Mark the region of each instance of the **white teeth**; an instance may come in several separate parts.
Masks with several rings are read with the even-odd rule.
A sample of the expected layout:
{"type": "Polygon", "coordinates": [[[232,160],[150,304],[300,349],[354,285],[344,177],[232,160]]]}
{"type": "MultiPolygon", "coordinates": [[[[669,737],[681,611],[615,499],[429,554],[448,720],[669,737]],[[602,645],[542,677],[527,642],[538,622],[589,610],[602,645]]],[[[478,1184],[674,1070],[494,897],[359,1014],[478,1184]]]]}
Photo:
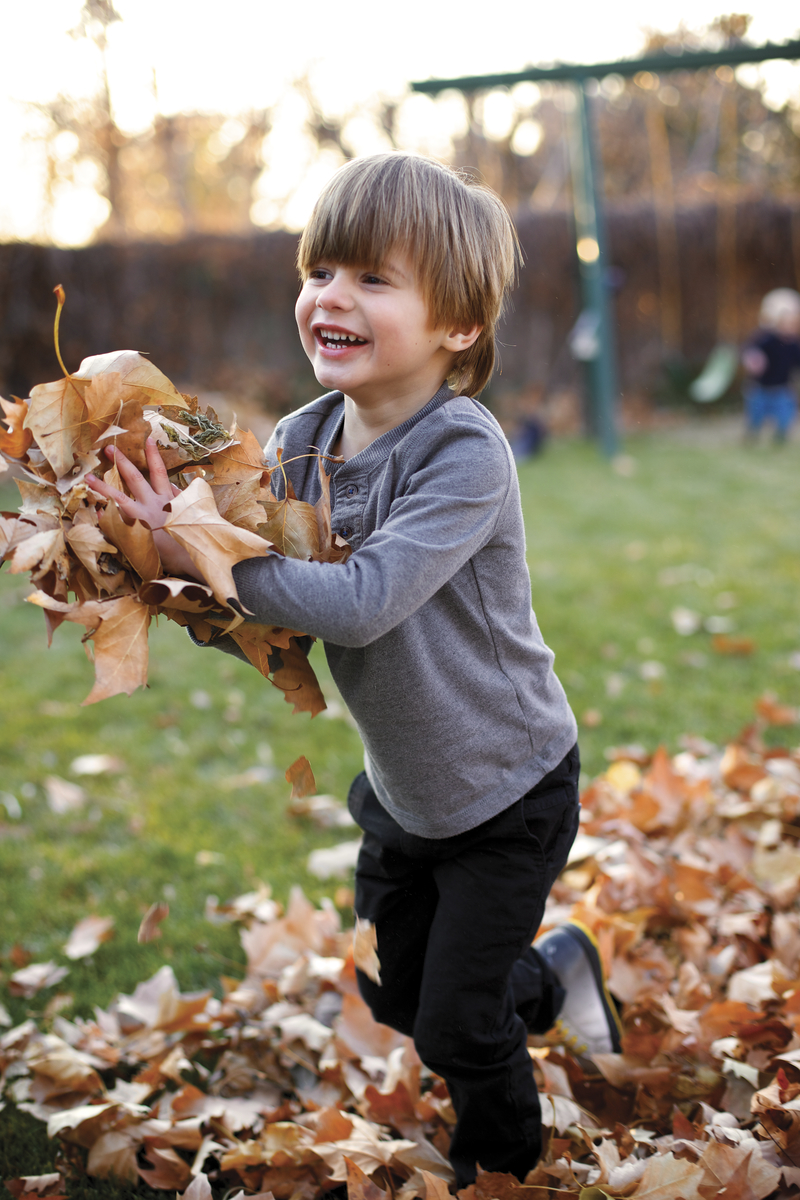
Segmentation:
{"type": "Polygon", "coordinates": [[[359,342],[365,340],[360,338],[356,335],[321,329],[320,328],[319,333],[322,338],[327,341],[348,341],[352,343],[359,342]]]}

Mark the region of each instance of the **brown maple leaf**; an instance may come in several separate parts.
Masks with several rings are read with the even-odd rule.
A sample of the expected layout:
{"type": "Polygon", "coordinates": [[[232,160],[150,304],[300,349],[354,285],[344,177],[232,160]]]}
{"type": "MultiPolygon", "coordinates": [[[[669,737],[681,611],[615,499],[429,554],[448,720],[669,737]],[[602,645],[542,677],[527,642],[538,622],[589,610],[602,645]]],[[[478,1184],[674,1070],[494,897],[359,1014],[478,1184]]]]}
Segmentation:
{"type": "Polygon", "coordinates": [[[41,590],[26,598],[29,602],[63,613],[65,619],[85,625],[87,629],[84,642],[91,639],[94,647],[95,667],[95,684],[83,704],[87,705],[123,692],[129,695],[138,688],[146,685],[148,658],[147,632],[151,615],[148,606],[141,604],[136,596],[122,596],[100,601],[92,600],[74,605],[55,600],[41,590]]]}
{"type": "Polygon", "coordinates": [[[160,924],[164,921],[169,914],[169,906],[166,902],[160,901],[152,904],[141,921],[136,940],[140,943],[149,942],[161,936],[160,924]]]}
{"type": "Polygon", "coordinates": [[[99,527],[104,534],[124,556],[138,576],[145,582],[157,579],[161,574],[161,563],[151,530],[138,519],[131,524],[126,523],[118,507],[114,501],[109,500],[105,508],[99,512],[99,527]]]}
{"type": "Polygon", "coordinates": [[[149,1169],[138,1165],[138,1173],[152,1188],[183,1191],[192,1180],[192,1172],[188,1163],[171,1147],[159,1146],[155,1138],[144,1138],[144,1152],[147,1160],[151,1165],[149,1169]]]}
{"type": "Polygon", "coordinates": [[[56,571],[63,580],[69,576],[69,566],[64,533],[61,528],[39,530],[17,542],[16,547],[11,555],[10,572],[14,574],[30,572],[34,581],[38,581],[43,575],[52,570],[56,571]]]}
{"type": "Polygon", "coordinates": [[[260,502],[267,515],[267,521],[258,526],[258,531],[263,537],[272,542],[279,552],[288,557],[304,560],[310,560],[319,556],[319,527],[315,508],[308,503],[287,497],[283,500],[268,500],[260,502]]]}
{"type": "Polygon", "coordinates": [[[120,562],[114,557],[117,551],[117,547],[105,539],[99,528],[87,522],[74,523],[66,532],[65,536],[70,548],[87,569],[97,584],[100,592],[117,593],[125,579],[125,573],[120,562]]]}
{"type": "Polygon", "coordinates": [[[377,985],[381,986],[380,967],[380,960],[378,954],[377,931],[375,925],[368,919],[356,916],[353,944],[353,956],[356,967],[377,985]]]}
{"type": "Polygon", "coordinates": [[[214,480],[211,485],[218,513],[233,524],[257,533],[264,517],[264,509],[259,499],[262,490],[258,478],[256,477],[240,482],[231,482],[218,486],[214,480]]]}
{"type": "Polygon", "coordinates": [[[347,1191],[348,1200],[388,1200],[388,1193],[376,1186],[353,1160],[345,1155],[347,1191]]]}
{"type": "Polygon", "coordinates": [[[163,609],[170,617],[173,610],[195,613],[206,612],[213,609],[216,603],[210,589],[197,581],[164,577],[143,584],[138,590],[138,594],[143,603],[163,609]]]}
{"type": "Polygon", "coordinates": [[[197,477],[184,492],[174,498],[168,507],[169,515],[164,526],[167,531],[187,552],[220,603],[227,606],[230,599],[239,599],[232,574],[232,567],[245,559],[264,556],[271,550],[269,544],[256,534],[235,527],[218,514],[210,484],[197,477]]]}
{"type": "Polygon", "coordinates": [[[216,486],[245,483],[254,479],[259,481],[260,486],[267,482],[271,473],[270,469],[264,462],[262,449],[255,435],[250,431],[244,431],[236,429],[235,442],[224,450],[210,455],[208,460],[213,468],[212,484],[216,486]]]}
{"type": "MultiPolygon", "coordinates": [[[[293,713],[308,712],[313,717],[326,708],[325,699],[307,655],[295,638],[291,638],[288,649],[273,647],[274,653],[281,661],[271,676],[273,681],[285,694],[286,702],[293,704],[293,713]]],[[[246,645],[241,647],[248,653],[246,645]]]]}
{"type": "Polygon", "coordinates": [[[83,360],[73,378],[81,380],[89,380],[101,375],[117,374],[126,390],[128,398],[135,398],[146,404],[157,405],[170,405],[183,409],[189,408],[189,403],[164,374],[137,351],[121,350],[88,357],[83,360]]]}
{"type": "Polygon", "coordinates": [[[31,432],[39,448],[59,478],[68,474],[74,466],[76,450],[86,453],[91,447],[89,426],[86,421],[86,408],[83,397],[85,386],[70,375],[60,380],[35,386],[31,391],[29,407],[23,422],[24,428],[31,432]]]}

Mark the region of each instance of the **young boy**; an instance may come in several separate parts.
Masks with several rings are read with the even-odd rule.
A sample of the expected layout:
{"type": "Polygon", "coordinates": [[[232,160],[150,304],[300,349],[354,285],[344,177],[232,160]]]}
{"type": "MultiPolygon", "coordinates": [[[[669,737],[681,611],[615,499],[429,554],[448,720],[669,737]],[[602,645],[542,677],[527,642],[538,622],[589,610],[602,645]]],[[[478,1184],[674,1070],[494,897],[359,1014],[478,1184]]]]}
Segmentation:
{"type": "MultiPolygon", "coordinates": [[[[591,935],[575,923],[550,932],[531,947],[551,885],[566,860],[579,823],[577,727],[533,614],[517,477],[511,450],[494,418],[475,399],[493,370],[495,327],[516,267],[517,245],[511,221],[497,196],[434,161],[395,152],[354,161],[341,168],[322,194],[299,246],[302,286],[296,309],[300,337],[320,383],[332,391],[281,421],[266,451],[271,463],[282,446],[284,462],[315,449],[344,460],[330,465],[334,527],[354,548],[346,564],[319,564],[270,556],[242,562],[233,570],[241,603],[258,619],[321,636],[335,682],[357,723],[365,746],[365,770],[352,785],[348,805],[365,834],[356,873],[356,912],[376,925],[381,984],[359,975],[359,987],[377,1019],[413,1037],[422,1060],[446,1080],[458,1118],[450,1153],[459,1187],[475,1179],[476,1167],[524,1176],[541,1154],[540,1109],[526,1040],[528,1031],[544,1033],[557,1022],[562,1041],[584,1054],[619,1049],[618,1026],[591,935]]],[[[155,446],[150,445],[150,484],[119,455],[119,466],[133,499],[97,482],[93,486],[154,527],[165,565],[193,574],[192,565],[160,526],[172,492],[155,446]]],[[[299,498],[312,502],[320,495],[315,457],[300,457],[286,468],[299,498]]]]}
{"type": "Polygon", "coordinates": [[[782,442],[787,438],[796,415],[797,401],[793,383],[800,370],[800,294],[790,288],[778,288],[768,293],[762,300],[758,330],[749,340],[742,354],[742,362],[749,379],[745,387],[747,438],[755,438],[766,420],[775,420],[775,441],[782,442]]]}

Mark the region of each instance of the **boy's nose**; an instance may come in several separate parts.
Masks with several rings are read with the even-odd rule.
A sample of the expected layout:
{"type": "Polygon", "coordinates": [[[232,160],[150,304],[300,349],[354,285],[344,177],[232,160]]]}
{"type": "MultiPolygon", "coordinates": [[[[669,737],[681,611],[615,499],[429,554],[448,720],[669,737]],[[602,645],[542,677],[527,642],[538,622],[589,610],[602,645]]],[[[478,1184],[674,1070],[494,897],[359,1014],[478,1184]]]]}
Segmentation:
{"type": "Polygon", "coordinates": [[[337,273],[320,292],[316,300],[316,307],[328,311],[335,309],[348,309],[352,307],[353,301],[351,292],[347,280],[337,273]]]}

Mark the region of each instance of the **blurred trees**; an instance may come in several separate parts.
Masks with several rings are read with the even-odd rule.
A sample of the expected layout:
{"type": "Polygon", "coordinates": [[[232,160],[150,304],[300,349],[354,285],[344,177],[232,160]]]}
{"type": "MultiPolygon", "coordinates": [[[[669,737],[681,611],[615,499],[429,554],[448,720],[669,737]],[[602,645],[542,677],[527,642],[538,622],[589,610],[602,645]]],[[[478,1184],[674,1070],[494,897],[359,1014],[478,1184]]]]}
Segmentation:
{"type": "MultiPolygon", "coordinates": [[[[90,184],[107,202],[109,215],[97,232],[98,239],[177,238],[196,233],[236,234],[252,231],[254,210],[259,224],[284,225],[299,181],[273,178],[285,172],[282,161],[267,183],[273,194],[258,206],[275,152],[270,134],[276,113],[265,109],[236,116],[194,113],[157,117],[150,128],[134,135],[122,131],[115,122],[105,59],[108,27],[120,19],[110,0],[86,0],[75,36],[92,40],[101,61],[100,85],[94,97],[80,101],[62,96],[38,109],[44,118],[51,196],[63,180],[90,184]]],[[[613,199],[652,198],[660,211],[662,258],[669,248],[669,230],[662,214],[673,206],[713,200],[719,196],[794,195],[800,186],[800,110],[788,106],[776,113],[766,105],[757,83],[757,72],[720,66],[717,70],[683,71],[677,69],[661,77],[642,71],[630,80],[613,75],[591,85],[608,198],[613,199]]],[[[420,148],[475,170],[502,195],[513,211],[569,205],[570,181],[565,142],[565,118],[575,99],[566,85],[526,83],[467,96],[377,98],[356,111],[334,114],[325,110],[306,75],[293,83],[292,98],[298,126],[295,140],[306,144],[306,164],[323,157],[330,166],[378,148],[420,148]],[[433,145],[422,130],[427,123],[448,126],[447,137],[433,145]]],[[[719,18],[703,32],[650,33],[643,51],[721,47],[745,38],[750,18],[734,15],[719,18]]]]}
{"type": "MultiPolygon", "coordinates": [[[[683,71],[677,69],[661,77],[646,71],[627,79],[613,74],[591,85],[604,170],[606,193],[610,199],[648,196],[665,188],[668,174],[678,203],[708,200],[721,184],[735,184],[740,194],[796,195],[800,183],[800,109],[788,106],[777,112],[767,107],[759,87],[742,82],[750,68],[683,71]]],[[[468,132],[454,141],[454,159],[460,165],[475,165],[515,209],[521,204],[544,208],[569,197],[569,176],[563,152],[564,114],[575,103],[566,85],[522,83],[511,89],[496,89],[464,98],[468,119],[468,132]]],[[[694,50],[702,46],[716,49],[743,40],[750,18],[737,15],[719,18],[701,35],[682,28],[671,34],[651,32],[642,52],[694,50]]]]}
{"type": "Polygon", "coordinates": [[[263,169],[262,146],[271,121],[267,109],[232,117],[220,114],[191,113],[157,117],[151,128],[134,135],[122,132],[115,120],[106,64],[107,33],[109,26],[121,19],[110,0],[85,0],[79,24],[70,34],[91,39],[101,59],[100,86],[92,97],[78,100],[61,95],[48,104],[35,106],[45,119],[43,138],[47,151],[49,196],[52,204],[59,182],[88,183],[108,202],[108,217],[96,232],[97,239],[178,238],[198,233],[238,234],[253,231],[250,215],[254,186],[263,169]]]}

